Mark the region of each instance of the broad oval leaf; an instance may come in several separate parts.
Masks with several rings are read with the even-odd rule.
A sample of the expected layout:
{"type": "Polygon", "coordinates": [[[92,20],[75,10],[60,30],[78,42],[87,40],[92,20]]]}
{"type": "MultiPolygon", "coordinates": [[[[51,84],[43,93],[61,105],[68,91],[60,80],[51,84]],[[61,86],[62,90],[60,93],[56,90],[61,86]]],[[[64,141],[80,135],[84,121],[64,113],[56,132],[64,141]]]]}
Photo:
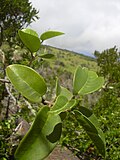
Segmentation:
{"type": "Polygon", "coordinates": [[[74,75],[73,84],[73,88],[74,94],[78,94],[83,95],[91,93],[99,89],[103,86],[104,82],[104,78],[102,77],[98,77],[98,76],[94,71],[90,71],[86,68],[82,68],[79,66],[76,71],[74,75]]]}
{"type": "Polygon", "coordinates": [[[22,65],[17,64],[13,64],[13,65],[8,66],[6,70],[6,73],[11,82],[18,91],[25,97],[30,100],[34,102],[40,102],[41,100],[41,96],[43,96],[46,92],[47,89],[46,84],[42,76],[39,75],[36,71],[29,67],[22,65]]]}
{"type": "Polygon", "coordinates": [[[33,30],[31,29],[21,29],[23,30],[19,30],[18,33],[20,37],[20,38],[25,45],[31,52],[35,52],[39,50],[40,46],[40,40],[37,33],[33,30]]]}
{"type": "Polygon", "coordinates": [[[100,154],[104,157],[106,156],[106,147],[104,135],[102,131],[99,127],[98,121],[95,115],[88,109],[84,107],[80,107],[78,112],[77,110],[73,111],[75,112],[75,115],[77,119],[83,127],[87,133],[94,143],[98,150],[100,154]]]}
{"type": "Polygon", "coordinates": [[[22,140],[15,153],[15,159],[20,160],[42,160],[47,157],[54,148],[56,145],[60,137],[62,128],[61,124],[61,120],[59,115],[53,115],[49,114],[49,107],[42,107],[38,113],[34,122],[30,129],[26,135],[22,140]],[[55,140],[54,138],[55,136],[55,140]]]}
{"type": "Polygon", "coordinates": [[[53,54],[40,54],[40,57],[44,59],[51,59],[55,57],[53,54]]]}
{"type": "Polygon", "coordinates": [[[63,32],[53,31],[46,31],[48,32],[44,32],[40,37],[41,40],[43,41],[47,39],[53,38],[54,37],[59,36],[65,34],[63,32]]]}

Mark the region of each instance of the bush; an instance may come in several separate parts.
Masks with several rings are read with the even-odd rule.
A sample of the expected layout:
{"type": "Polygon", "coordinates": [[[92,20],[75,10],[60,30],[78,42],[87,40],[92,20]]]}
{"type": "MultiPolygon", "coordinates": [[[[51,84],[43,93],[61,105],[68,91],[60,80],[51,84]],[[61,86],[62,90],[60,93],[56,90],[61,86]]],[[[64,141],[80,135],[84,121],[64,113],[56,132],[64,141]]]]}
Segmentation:
{"type": "MultiPolygon", "coordinates": [[[[39,59],[43,61],[43,59],[53,57],[52,55],[44,53],[44,54],[39,53],[39,49],[44,40],[63,34],[64,33],[53,31],[49,31],[44,33],[39,37],[35,31],[28,29],[24,29],[19,31],[19,35],[23,42],[30,51],[30,58],[29,67],[25,65],[18,64],[14,64],[7,66],[6,71],[7,76],[10,81],[5,79],[5,73],[4,75],[4,79],[0,80],[3,82],[4,87],[3,91],[7,91],[7,95],[8,99],[6,108],[5,125],[10,116],[13,114],[9,112],[11,105],[11,98],[15,103],[14,104],[16,107],[15,115],[18,115],[18,119],[20,115],[20,112],[22,116],[27,118],[26,113],[28,112],[28,122],[31,116],[31,112],[35,117],[35,119],[26,135],[24,136],[23,132],[25,133],[24,126],[28,124],[23,120],[13,131],[9,124],[6,128],[13,132],[12,133],[9,138],[13,135],[15,130],[15,136],[12,140],[13,143],[15,137],[19,140],[23,135],[24,137],[21,141],[17,148],[13,158],[21,160],[23,159],[28,160],[31,156],[31,159],[42,159],[48,156],[54,148],[58,142],[60,138],[62,129],[62,122],[65,118],[66,113],[68,113],[71,109],[74,116],[79,125],[81,124],[86,131],[89,136],[93,141],[98,150],[103,157],[106,155],[105,150],[105,141],[103,133],[99,127],[97,119],[93,113],[88,109],[79,105],[82,97],[82,96],[96,91],[103,85],[104,81],[103,77],[98,77],[96,73],[92,71],[90,71],[86,68],[82,68],[78,66],[74,74],[72,92],[60,85],[59,81],[60,80],[56,79],[56,94],[53,103],[46,101],[44,96],[47,91],[46,83],[42,76],[35,71],[35,70],[31,68],[35,65],[35,61],[39,59]],[[27,104],[28,108],[27,110],[25,108],[23,115],[21,111],[25,107],[19,105],[24,101],[23,104],[27,104]],[[34,105],[36,105],[38,110],[37,115],[35,110],[34,105]],[[20,138],[16,137],[18,132],[19,137],[20,138]],[[18,95],[17,89],[20,93],[18,95]],[[77,107],[80,106],[78,110],[77,111],[77,107]],[[13,84],[15,88],[12,87],[13,84]]],[[[9,158],[13,155],[10,150],[7,154],[9,158]]],[[[6,64],[4,60],[2,64],[6,64]]],[[[4,72],[6,67],[4,66],[4,72]]],[[[15,119],[13,123],[15,125],[15,119]]],[[[4,93],[4,98],[6,95],[4,93]]],[[[5,138],[3,140],[5,143],[5,138]]],[[[6,158],[5,156],[2,157],[6,158]]]]}

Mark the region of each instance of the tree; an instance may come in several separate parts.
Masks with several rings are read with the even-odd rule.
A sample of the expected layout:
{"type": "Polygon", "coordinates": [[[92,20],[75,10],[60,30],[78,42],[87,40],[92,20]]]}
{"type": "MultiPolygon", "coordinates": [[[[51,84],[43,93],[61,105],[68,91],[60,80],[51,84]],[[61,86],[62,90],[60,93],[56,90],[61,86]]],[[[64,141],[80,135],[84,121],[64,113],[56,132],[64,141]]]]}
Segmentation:
{"type": "Polygon", "coordinates": [[[98,65],[100,68],[100,70],[98,74],[105,77],[106,79],[106,84],[105,89],[109,89],[110,87],[114,87],[114,92],[116,91],[119,98],[120,93],[119,89],[120,85],[120,53],[116,47],[116,46],[112,48],[106,50],[101,53],[97,51],[96,50],[94,54],[96,57],[98,65]]]}
{"type": "Polygon", "coordinates": [[[98,65],[100,68],[98,72],[98,74],[104,76],[106,81],[105,85],[101,91],[101,95],[98,102],[97,103],[94,108],[94,110],[97,116],[100,117],[101,124],[102,128],[104,131],[106,139],[107,144],[106,142],[107,158],[105,159],[110,159],[115,160],[120,159],[120,153],[119,155],[120,150],[119,143],[120,136],[119,135],[119,127],[120,107],[120,53],[116,47],[115,47],[102,51],[101,53],[95,50],[95,54],[98,65]]]}
{"type": "Polygon", "coordinates": [[[28,1],[30,0],[23,0],[25,1],[19,0],[1,0],[0,3],[0,46],[1,46],[3,41],[6,40],[9,42],[10,42],[12,38],[16,36],[18,29],[20,29],[24,26],[25,27],[32,23],[34,21],[40,17],[37,16],[38,12],[34,7],[33,9],[31,2],[28,1]]]}
{"type": "Polygon", "coordinates": [[[101,53],[97,51],[96,50],[94,54],[96,57],[97,61],[99,68],[100,66],[100,70],[99,74],[105,77],[106,77],[108,83],[116,83],[114,82],[118,83],[119,82],[120,68],[120,52],[118,52],[118,49],[116,47],[116,46],[112,48],[106,50],[101,53]]]}

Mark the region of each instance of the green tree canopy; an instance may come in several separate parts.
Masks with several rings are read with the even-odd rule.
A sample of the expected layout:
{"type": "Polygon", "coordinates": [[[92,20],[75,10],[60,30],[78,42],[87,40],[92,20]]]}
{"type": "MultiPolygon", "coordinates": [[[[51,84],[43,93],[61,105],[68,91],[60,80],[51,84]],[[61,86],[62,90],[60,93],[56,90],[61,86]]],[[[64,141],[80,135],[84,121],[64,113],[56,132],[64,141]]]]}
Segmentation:
{"type": "Polygon", "coordinates": [[[26,27],[30,24],[37,19],[38,19],[38,15],[37,17],[38,12],[34,7],[33,9],[31,2],[28,1],[30,0],[0,0],[0,45],[2,45],[2,43],[5,39],[6,40],[9,42],[11,41],[11,38],[16,36],[18,29],[21,29],[23,26],[26,27]]]}
{"type": "Polygon", "coordinates": [[[101,52],[95,51],[95,53],[94,54],[97,60],[98,66],[100,67],[100,71],[99,74],[107,78],[109,84],[110,83],[116,83],[120,82],[120,53],[116,47],[115,45],[115,47],[105,50],[104,51],[100,53],[101,52]]]}

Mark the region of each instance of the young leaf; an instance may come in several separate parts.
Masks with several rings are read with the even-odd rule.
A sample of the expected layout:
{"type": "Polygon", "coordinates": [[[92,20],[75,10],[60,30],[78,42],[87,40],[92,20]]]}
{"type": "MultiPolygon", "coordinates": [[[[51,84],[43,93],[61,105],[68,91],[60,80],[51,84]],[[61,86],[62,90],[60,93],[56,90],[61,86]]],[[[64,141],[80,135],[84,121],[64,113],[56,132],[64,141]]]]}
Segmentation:
{"type": "Polygon", "coordinates": [[[49,107],[44,107],[42,108],[41,108],[37,115],[35,120],[33,124],[30,129],[26,135],[22,140],[15,153],[15,159],[20,160],[42,160],[49,155],[56,145],[60,137],[62,128],[61,124],[61,120],[59,116],[57,115],[53,115],[49,114],[49,107]],[[55,136],[55,140],[54,138],[55,136]]]}
{"type": "Polygon", "coordinates": [[[55,111],[58,110],[63,107],[68,103],[68,99],[66,97],[62,96],[58,96],[56,100],[54,105],[52,106],[51,111],[55,111]]]}
{"type": "Polygon", "coordinates": [[[76,100],[72,99],[68,101],[69,100],[65,97],[61,95],[59,96],[58,96],[55,103],[51,109],[50,112],[51,113],[59,114],[68,110],[69,110],[77,104],[76,100]]]}
{"type": "Polygon", "coordinates": [[[23,30],[19,30],[18,33],[20,37],[20,38],[25,45],[31,52],[35,52],[39,50],[40,46],[40,40],[37,33],[33,30],[31,29],[21,29],[23,30]]]}
{"type": "Polygon", "coordinates": [[[104,82],[104,78],[102,77],[98,77],[98,76],[95,72],[91,71],[90,71],[86,68],[82,68],[79,66],[76,71],[74,77],[73,82],[73,86],[74,94],[78,94],[83,95],[91,93],[101,88],[104,82]]]}
{"type": "Polygon", "coordinates": [[[18,91],[25,97],[30,100],[34,102],[40,102],[41,100],[41,96],[45,94],[47,89],[44,79],[35,71],[29,67],[22,65],[17,64],[13,64],[13,65],[8,66],[6,70],[6,73],[11,82],[18,91]]]}
{"type": "Polygon", "coordinates": [[[60,86],[58,78],[56,80],[56,96],[58,96],[58,95],[66,97],[68,100],[72,100],[71,99],[73,96],[73,94],[67,89],[61,86],[60,86]]]}
{"type": "Polygon", "coordinates": [[[58,36],[65,34],[64,33],[56,31],[46,31],[48,32],[44,32],[40,37],[40,38],[43,42],[44,40],[52,38],[58,36]]]}
{"type": "Polygon", "coordinates": [[[59,113],[65,112],[72,109],[77,103],[78,102],[74,99],[73,99],[69,101],[68,102],[65,106],[64,106],[54,111],[49,111],[56,114],[61,114],[59,113]]]}
{"type": "Polygon", "coordinates": [[[60,95],[63,96],[61,95],[65,96],[68,100],[72,100],[71,99],[73,96],[73,94],[67,89],[61,86],[61,90],[60,95]]]}
{"type": "Polygon", "coordinates": [[[77,119],[83,127],[87,133],[94,143],[98,150],[100,154],[104,157],[106,156],[106,151],[105,140],[104,135],[101,129],[99,128],[98,121],[95,115],[88,109],[84,107],[80,107],[78,112],[77,110],[73,111],[75,112],[75,115],[77,119]]]}

